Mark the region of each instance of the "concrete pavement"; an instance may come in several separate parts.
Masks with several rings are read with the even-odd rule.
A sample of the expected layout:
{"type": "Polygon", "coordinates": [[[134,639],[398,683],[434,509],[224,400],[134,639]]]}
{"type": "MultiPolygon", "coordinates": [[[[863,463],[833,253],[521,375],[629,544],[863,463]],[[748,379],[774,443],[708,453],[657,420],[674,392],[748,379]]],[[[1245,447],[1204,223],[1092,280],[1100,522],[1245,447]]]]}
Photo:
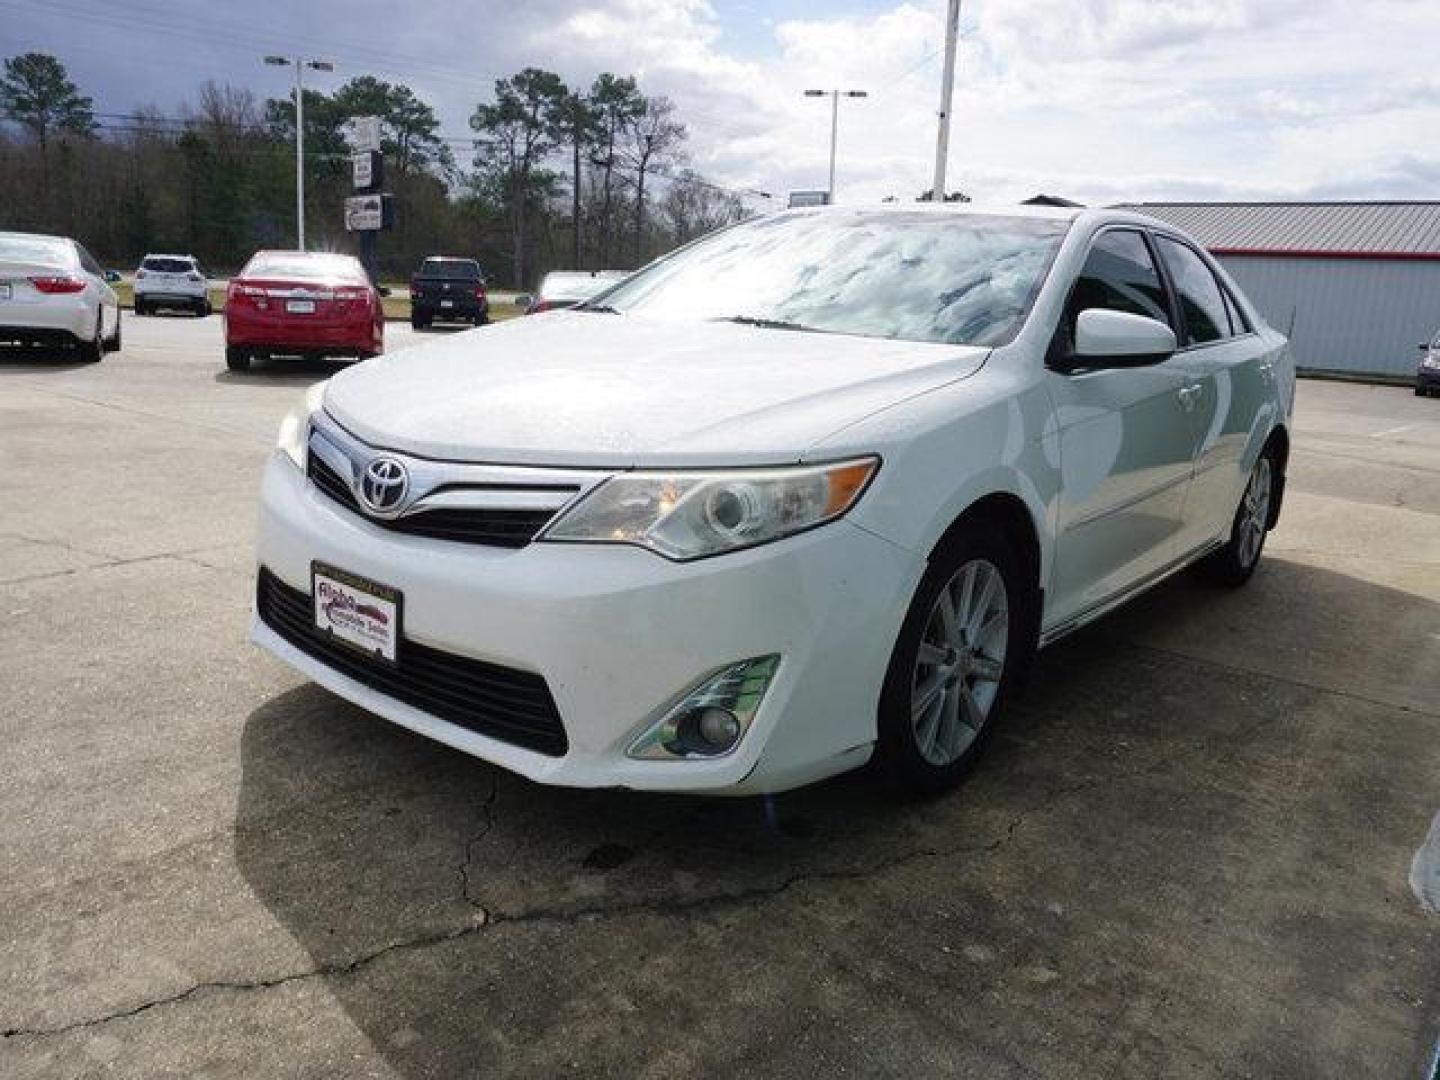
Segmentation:
{"type": "MultiPolygon", "coordinates": [[[[771,800],[696,800],[541,788],[394,728],[308,684],[246,644],[255,491],[280,415],[325,365],[225,372],[217,320],[126,319],[126,350],[96,366],[0,358],[0,735],[1,1076],[556,1076],[1393,1077],[1421,1077],[1440,1035],[1440,916],[1425,912],[1407,877],[1440,805],[1440,405],[1400,389],[1303,382],[1285,516],[1251,585],[1230,594],[1180,578],[1040,656],[1032,687],[968,784],[941,801],[898,806],[857,776],[771,800]]],[[[389,349],[421,335],[391,323],[389,349]]]]}

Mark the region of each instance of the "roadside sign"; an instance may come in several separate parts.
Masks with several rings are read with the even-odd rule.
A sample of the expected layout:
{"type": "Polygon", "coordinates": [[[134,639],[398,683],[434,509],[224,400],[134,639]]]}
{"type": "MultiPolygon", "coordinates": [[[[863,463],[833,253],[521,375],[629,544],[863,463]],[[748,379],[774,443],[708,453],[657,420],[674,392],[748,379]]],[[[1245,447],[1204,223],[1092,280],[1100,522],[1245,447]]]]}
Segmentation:
{"type": "Polygon", "coordinates": [[[393,221],[393,212],[389,195],[372,194],[353,196],[346,199],[344,215],[346,230],[354,232],[377,231],[390,227],[393,221]]]}
{"type": "Polygon", "coordinates": [[[788,208],[823,206],[830,203],[830,192],[823,190],[803,190],[801,191],[792,191],[789,195],[788,208]]]}
{"type": "Polygon", "coordinates": [[[357,153],[368,152],[379,152],[381,148],[381,119],[377,115],[353,118],[354,130],[353,146],[357,153]]]}
{"type": "Polygon", "coordinates": [[[352,187],[357,191],[363,191],[380,186],[383,181],[383,157],[379,152],[373,151],[356,152],[352,156],[352,187]]]}

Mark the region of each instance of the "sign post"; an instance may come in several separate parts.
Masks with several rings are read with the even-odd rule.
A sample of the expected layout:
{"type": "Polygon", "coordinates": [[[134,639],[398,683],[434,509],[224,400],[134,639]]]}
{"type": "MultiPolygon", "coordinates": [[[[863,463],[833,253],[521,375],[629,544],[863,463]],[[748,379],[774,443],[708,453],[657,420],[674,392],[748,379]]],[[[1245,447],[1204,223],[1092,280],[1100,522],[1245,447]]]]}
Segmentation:
{"type": "Polygon", "coordinates": [[[347,231],[359,233],[361,262],[373,283],[378,283],[378,232],[393,227],[394,211],[392,195],[380,193],[384,183],[384,159],[381,150],[381,124],[380,117],[355,117],[353,124],[352,186],[355,194],[345,200],[345,224],[347,231]]]}

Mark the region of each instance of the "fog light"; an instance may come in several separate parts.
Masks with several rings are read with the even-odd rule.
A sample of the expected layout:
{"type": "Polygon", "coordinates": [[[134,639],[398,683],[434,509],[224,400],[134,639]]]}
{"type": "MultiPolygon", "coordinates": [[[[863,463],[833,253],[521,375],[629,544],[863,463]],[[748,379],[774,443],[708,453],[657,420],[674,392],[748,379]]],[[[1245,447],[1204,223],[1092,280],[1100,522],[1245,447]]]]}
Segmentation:
{"type": "Polygon", "coordinates": [[[738,662],[711,674],[664,713],[630,748],[629,756],[643,759],[710,758],[722,756],[732,751],[748,729],[779,664],[779,657],[774,655],[738,662]]]}

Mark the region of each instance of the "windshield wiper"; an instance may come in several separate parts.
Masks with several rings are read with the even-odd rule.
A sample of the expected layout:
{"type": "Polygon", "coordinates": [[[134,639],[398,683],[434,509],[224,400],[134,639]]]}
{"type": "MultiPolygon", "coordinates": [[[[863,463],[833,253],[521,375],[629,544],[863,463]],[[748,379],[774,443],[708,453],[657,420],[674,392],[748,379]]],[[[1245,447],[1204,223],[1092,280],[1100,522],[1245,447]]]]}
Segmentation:
{"type": "Polygon", "coordinates": [[[723,321],[741,325],[767,329],[809,332],[822,332],[817,328],[793,322],[788,321],[740,315],[718,317],[709,321],[723,321]]]}

